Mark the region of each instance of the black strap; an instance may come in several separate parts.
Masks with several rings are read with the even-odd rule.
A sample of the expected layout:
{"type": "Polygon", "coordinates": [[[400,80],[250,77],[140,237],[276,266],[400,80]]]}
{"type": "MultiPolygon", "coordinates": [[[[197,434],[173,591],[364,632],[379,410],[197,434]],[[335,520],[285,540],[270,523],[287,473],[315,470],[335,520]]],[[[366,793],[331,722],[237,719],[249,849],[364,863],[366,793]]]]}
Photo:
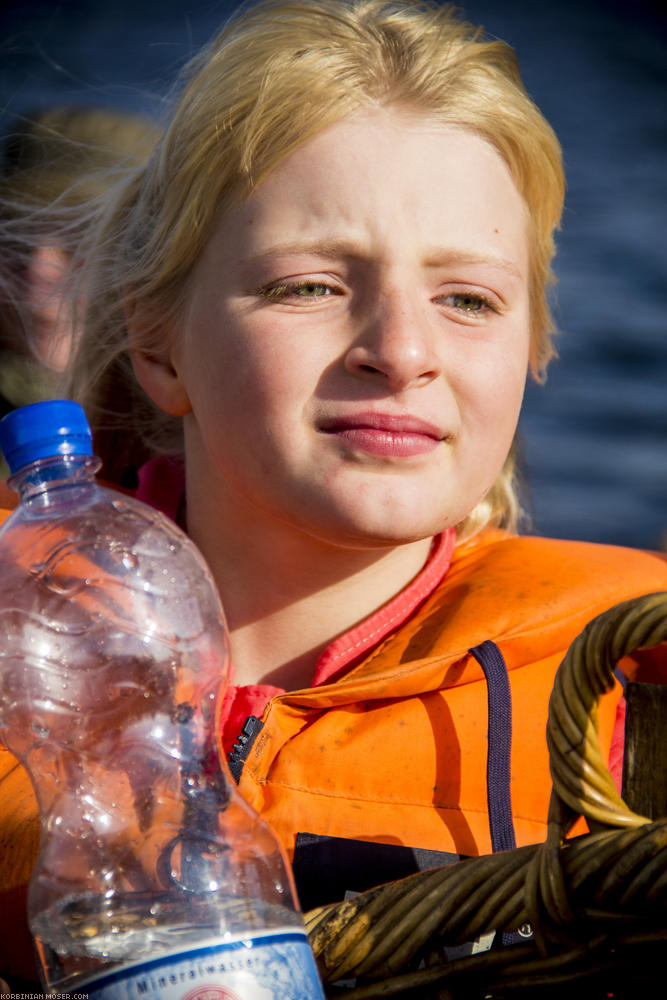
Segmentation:
{"type": "MultiPolygon", "coordinates": [[[[511,799],[511,764],[512,714],[511,693],[507,668],[501,652],[496,644],[488,640],[468,650],[482,666],[487,684],[488,720],[487,777],[487,797],[490,833],[493,853],[516,848],[516,839],[513,821],[511,799]]],[[[533,935],[529,925],[524,925],[520,932],[503,932],[502,945],[518,943],[533,935]]]]}
{"type": "Polygon", "coordinates": [[[490,833],[493,853],[517,847],[512,815],[510,780],[510,763],[512,732],[512,708],[508,672],[502,655],[495,643],[488,640],[469,651],[481,665],[487,682],[488,712],[487,789],[487,797],[490,833]]]}

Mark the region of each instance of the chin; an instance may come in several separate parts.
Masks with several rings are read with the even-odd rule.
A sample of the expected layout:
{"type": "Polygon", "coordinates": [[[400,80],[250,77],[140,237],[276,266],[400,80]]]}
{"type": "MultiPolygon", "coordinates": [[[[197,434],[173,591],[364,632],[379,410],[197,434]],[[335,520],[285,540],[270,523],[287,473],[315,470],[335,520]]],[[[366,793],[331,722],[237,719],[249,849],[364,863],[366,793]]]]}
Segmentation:
{"type": "Polygon", "coordinates": [[[439,534],[444,530],[459,523],[454,517],[425,517],[421,518],[409,517],[380,517],[376,515],[364,518],[360,517],[340,519],[336,522],[317,526],[313,531],[321,540],[338,547],[366,549],[379,548],[389,548],[421,541],[439,534]]]}

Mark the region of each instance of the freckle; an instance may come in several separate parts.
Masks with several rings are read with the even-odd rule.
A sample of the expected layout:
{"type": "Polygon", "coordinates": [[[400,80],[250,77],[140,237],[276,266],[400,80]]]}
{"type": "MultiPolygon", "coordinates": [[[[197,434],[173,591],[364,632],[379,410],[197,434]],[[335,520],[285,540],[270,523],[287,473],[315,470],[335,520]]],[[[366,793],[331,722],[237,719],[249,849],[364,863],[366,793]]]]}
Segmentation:
{"type": "Polygon", "coordinates": [[[495,233],[498,233],[499,231],[496,227],[494,230],[495,233]]]}

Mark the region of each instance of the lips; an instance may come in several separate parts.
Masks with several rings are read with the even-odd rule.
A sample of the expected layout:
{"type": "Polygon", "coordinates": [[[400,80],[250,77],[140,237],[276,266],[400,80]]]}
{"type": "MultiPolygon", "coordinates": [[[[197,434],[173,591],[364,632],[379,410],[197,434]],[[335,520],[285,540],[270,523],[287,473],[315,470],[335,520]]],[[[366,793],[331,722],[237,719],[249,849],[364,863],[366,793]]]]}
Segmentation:
{"type": "Polygon", "coordinates": [[[405,458],[428,453],[436,449],[445,438],[443,432],[436,426],[412,415],[401,415],[377,413],[362,413],[348,416],[327,418],[320,425],[321,432],[334,437],[343,444],[357,451],[361,451],[374,456],[390,458],[405,458]]]}

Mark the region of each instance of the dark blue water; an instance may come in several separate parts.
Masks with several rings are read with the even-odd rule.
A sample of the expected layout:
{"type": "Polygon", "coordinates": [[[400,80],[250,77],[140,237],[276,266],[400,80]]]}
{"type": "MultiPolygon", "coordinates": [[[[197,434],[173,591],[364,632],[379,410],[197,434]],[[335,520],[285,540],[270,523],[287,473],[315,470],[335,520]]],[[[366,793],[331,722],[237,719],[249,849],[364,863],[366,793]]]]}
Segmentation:
{"type": "MultiPolygon", "coordinates": [[[[667,540],[667,20],[648,0],[621,5],[613,0],[551,3],[472,1],[464,6],[467,16],[516,47],[527,87],[554,126],[563,143],[568,177],[568,195],[557,263],[560,359],[552,366],[546,387],[529,386],[521,425],[535,532],[655,548],[667,540]]],[[[225,3],[74,0],[62,3],[0,0],[0,129],[6,128],[14,113],[53,101],[80,100],[160,113],[161,99],[179,67],[220,25],[231,6],[225,3]]]]}

